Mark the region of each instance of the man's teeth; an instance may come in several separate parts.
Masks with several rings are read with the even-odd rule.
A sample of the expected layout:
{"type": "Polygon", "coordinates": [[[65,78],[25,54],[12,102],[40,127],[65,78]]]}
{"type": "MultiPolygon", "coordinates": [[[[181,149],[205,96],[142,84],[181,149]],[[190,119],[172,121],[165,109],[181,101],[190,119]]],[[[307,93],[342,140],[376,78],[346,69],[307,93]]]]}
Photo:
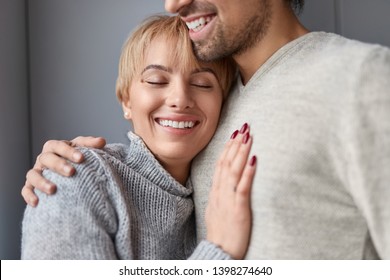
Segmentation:
{"type": "Polygon", "coordinates": [[[206,24],[212,20],[212,17],[206,17],[208,18],[202,17],[198,19],[191,22],[187,22],[186,24],[189,29],[196,32],[201,30],[206,24]]]}
{"type": "Polygon", "coordinates": [[[165,127],[172,127],[178,129],[192,128],[195,124],[193,121],[179,121],[163,120],[159,120],[159,124],[165,127]]]}

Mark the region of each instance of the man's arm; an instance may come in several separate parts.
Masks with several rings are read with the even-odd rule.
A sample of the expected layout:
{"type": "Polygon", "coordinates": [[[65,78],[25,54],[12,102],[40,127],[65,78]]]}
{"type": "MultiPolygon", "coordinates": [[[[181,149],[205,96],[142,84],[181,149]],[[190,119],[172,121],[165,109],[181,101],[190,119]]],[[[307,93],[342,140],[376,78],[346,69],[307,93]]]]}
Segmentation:
{"type": "Polygon", "coordinates": [[[366,59],[362,66],[362,70],[358,85],[356,89],[357,93],[352,101],[348,111],[344,128],[346,137],[346,146],[348,165],[348,176],[350,188],[355,201],[366,221],[369,232],[369,236],[380,258],[385,259],[390,259],[390,205],[389,201],[390,193],[390,50],[377,47],[366,59]]]}
{"type": "Polygon", "coordinates": [[[42,169],[49,169],[56,173],[65,176],[71,176],[75,173],[75,169],[68,161],[76,163],[80,163],[84,160],[83,155],[75,148],[76,146],[102,149],[106,144],[105,139],[100,137],[78,137],[70,141],[50,140],[45,143],[41,154],[37,158],[34,167],[27,172],[25,185],[23,187],[21,193],[26,203],[34,207],[38,205],[38,198],[34,192],[35,188],[47,194],[53,194],[56,190],[56,185],[42,176],[42,169]]]}

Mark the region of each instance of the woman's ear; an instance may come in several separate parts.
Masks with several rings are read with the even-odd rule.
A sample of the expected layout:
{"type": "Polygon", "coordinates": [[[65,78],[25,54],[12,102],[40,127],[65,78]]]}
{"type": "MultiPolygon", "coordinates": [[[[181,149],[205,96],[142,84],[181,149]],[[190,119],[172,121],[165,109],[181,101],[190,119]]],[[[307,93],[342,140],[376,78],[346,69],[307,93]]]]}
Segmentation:
{"type": "Polygon", "coordinates": [[[131,112],[131,106],[130,101],[128,98],[127,100],[123,100],[121,104],[122,104],[122,108],[124,112],[124,118],[128,120],[131,120],[132,117],[131,112]]]}

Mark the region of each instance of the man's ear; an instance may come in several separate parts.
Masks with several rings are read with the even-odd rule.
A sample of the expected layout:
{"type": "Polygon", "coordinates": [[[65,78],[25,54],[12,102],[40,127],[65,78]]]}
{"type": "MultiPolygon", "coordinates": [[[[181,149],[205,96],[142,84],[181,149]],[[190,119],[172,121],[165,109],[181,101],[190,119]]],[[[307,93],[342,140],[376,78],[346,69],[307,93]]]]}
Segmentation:
{"type": "Polygon", "coordinates": [[[125,99],[127,100],[123,100],[121,104],[122,104],[122,108],[124,113],[124,118],[128,120],[131,120],[132,119],[131,108],[131,104],[129,98],[125,99]]]}

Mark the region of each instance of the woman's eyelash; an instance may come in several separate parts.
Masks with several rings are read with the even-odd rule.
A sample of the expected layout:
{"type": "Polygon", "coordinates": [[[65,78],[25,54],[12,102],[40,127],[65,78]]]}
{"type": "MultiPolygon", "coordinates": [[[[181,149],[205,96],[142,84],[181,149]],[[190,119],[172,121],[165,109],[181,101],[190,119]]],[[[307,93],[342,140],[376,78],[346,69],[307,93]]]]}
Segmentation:
{"type": "Polygon", "coordinates": [[[146,81],[146,83],[153,85],[164,85],[169,83],[166,82],[158,82],[150,81],[146,81]]]}
{"type": "MultiPolygon", "coordinates": [[[[151,85],[167,85],[168,83],[169,82],[161,81],[151,81],[145,80],[143,81],[151,85]]],[[[189,85],[201,88],[208,89],[212,88],[212,85],[197,83],[192,83],[189,85]]]]}
{"type": "Polygon", "coordinates": [[[212,88],[212,86],[210,85],[199,84],[193,83],[192,85],[197,87],[204,88],[212,88]]]}

